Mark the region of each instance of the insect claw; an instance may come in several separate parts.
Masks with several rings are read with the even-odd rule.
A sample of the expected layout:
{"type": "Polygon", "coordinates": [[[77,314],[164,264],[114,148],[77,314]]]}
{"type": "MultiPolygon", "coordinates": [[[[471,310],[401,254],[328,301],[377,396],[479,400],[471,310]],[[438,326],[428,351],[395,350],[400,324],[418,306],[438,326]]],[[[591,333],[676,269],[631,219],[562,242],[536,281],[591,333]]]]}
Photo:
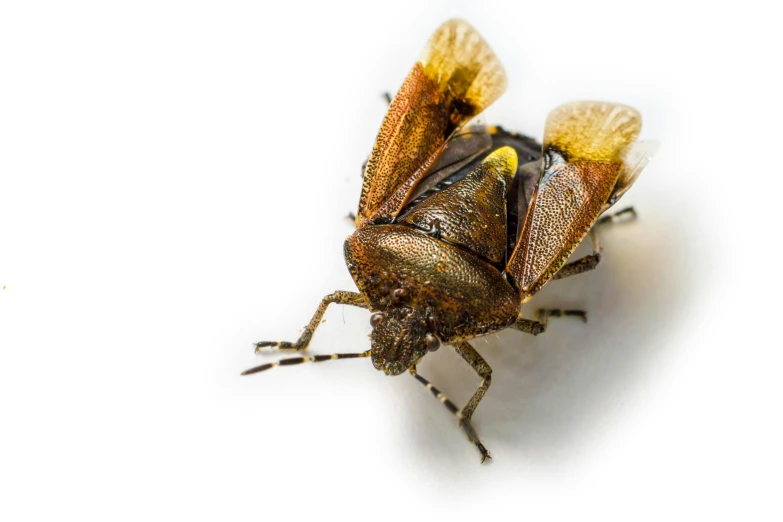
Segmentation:
{"type": "Polygon", "coordinates": [[[632,220],[637,219],[638,215],[634,207],[628,207],[615,213],[614,216],[616,218],[623,218],[628,220],[632,220]]]}
{"type": "Polygon", "coordinates": [[[492,460],[492,457],[489,451],[485,448],[481,442],[477,442],[476,445],[477,449],[480,451],[481,455],[481,464],[485,463],[486,459],[488,459],[492,460]]]}
{"type": "Polygon", "coordinates": [[[254,344],[255,348],[254,351],[257,355],[258,354],[262,352],[262,348],[275,346],[274,345],[277,343],[267,342],[258,342],[254,344]]]}
{"type": "Polygon", "coordinates": [[[611,222],[613,223],[627,221],[631,221],[637,219],[638,215],[634,207],[628,207],[621,210],[608,215],[602,216],[597,222],[597,224],[603,224],[611,222]]]}

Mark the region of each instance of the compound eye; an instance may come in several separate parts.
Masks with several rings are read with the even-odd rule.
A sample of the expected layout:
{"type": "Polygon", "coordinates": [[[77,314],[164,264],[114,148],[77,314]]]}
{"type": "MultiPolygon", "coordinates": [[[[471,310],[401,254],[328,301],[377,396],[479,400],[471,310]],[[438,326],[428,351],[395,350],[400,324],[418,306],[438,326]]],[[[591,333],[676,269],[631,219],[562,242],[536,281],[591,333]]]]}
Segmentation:
{"type": "Polygon", "coordinates": [[[430,352],[433,352],[439,349],[440,345],[440,341],[435,336],[431,334],[427,334],[425,338],[427,350],[430,352]]]}
{"type": "Polygon", "coordinates": [[[370,323],[373,328],[376,327],[383,317],[383,314],[379,312],[372,314],[370,318],[370,323]]]}
{"type": "Polygon", "coordinates": [[[396,288],[392,293],[392,301],[396,304],[398,304],[407,297],[409,293],[407,289],[403,288],[396,288]]]}

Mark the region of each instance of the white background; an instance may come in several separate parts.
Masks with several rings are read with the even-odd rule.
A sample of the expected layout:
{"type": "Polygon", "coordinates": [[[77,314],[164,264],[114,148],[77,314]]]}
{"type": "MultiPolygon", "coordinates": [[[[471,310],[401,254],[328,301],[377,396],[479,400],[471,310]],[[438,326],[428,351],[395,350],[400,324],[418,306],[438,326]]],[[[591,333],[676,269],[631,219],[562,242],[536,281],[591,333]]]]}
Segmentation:
{"type": "MultiPolygon", "coordinates": [[[[0,18],[0,286],[0,431],[0,517],[4,520],[280,520],[290,518],[362,520],[600,520],[780,520],[783,344],[780,340],[779,211],[781,131],[780,16],[760,2],[652,2],[385,2],[359,5],[240,2],[156,2],[3,2],[0,18]],[[605,99],[634,105],[646,118],[642,138],[659,138],[662,150],[622,202],[636,205],[641,219],[605,231],[605,260],[594,273],[549,285],[529,306],[583,307],[591,314],[588,325],[563,318],[537,339],[511,331],[475,343],[495,370],[493,384],[473,420],[495,461],[484,467],[449,413],[409,376],[385,377],[364,360],[305,365],[239,378],[240,371],[278,356],[253,354],[253,341],[294,340],[324,294],[354,287],[342,260],[342,243],[352,227],[343,217],[358,201],[361,169],[386,108],[379,94],[396,90],[434,28],[452,15],[466,18],[487,38],[507,68],[510,88],[483,118],[539,137],[548,110],[572,99],[605,99]]],[[[311,346],[312,354],[367,349],[368,312],[335,305],[311,346]]],[[[461,404],[480,381],[448,348],[425,358],[419,371],[461,404]]]]}

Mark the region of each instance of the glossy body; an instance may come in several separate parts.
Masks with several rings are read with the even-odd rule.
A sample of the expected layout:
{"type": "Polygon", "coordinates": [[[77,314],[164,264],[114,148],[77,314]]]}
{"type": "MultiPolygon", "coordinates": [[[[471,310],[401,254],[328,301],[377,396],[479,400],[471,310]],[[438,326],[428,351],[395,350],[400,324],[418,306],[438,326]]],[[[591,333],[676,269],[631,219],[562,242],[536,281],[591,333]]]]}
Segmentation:
{"type": "Polygon", "coordinates": [[[508,255],[508,245],[515,242],[519,207],[526,208],[526,168],[517,168],[517,158],[521,156],[535,163],[540,159],[540,146],[533,140],[494,128],[473,128],[471,135],[482,135],[482,140],[474,140],[446,162],[461,158],[467,161],[409,203],[394,224],[368,225],[357,230],[345,242],[345,261],[361,293],[368,298],[370,311],[380,312],[379,324],[374,327],[373,364],[391,375],[402,373],[426,353],[425,336],[429,333],[445,344],[462,341],[506,328],[517,320],[521,305],[520,296],[503,271],[508,255]],[[516,191],[515,205],[507,205],[512,188],[516,191]]]}
{"type": "Polygon", "coordinates": [[[468,340],[510,327],[535,335],[543,332],[549,316],[573,315],[585,318],[584,311],[539,310],[538,321],[522,318],[522,305],[548,282],[594,269],[600,260],[597,226],[613,219],[600,216],[630,187],[655,150],[653,144],[634,144],[641,127],[641,116],[631,107],[603,102],[575,102],[552,110],[546,124],[543,145],[496,127],[466,127],[467,122],[498,98],[505,88],[505,73],[495,54],[466,21],[450,20],[437,29],[389,107],[366,167],[355,222],[357,229],[344,243],[345,261],[360,292],[337,291],[325,297],[297,342],[259,342],[255,350],[271,347],[301,351],[307,349],[329,303],[365,307],[372,312],[371,348],[364,353],[323,355],[285,359],[245,371],[251,374],[277,366],[350,358],[370,357],[375,368],[393,376],[408,371],[451,411],[484,460],[490,456],[471,424],[472,415],[490,385],[492,370],[468,340]],[[443,343],[450,345],[482,377],[482,383],[465,406],[459,409],[415,370],[418,361],[443,343]],[[593,240],[593,254],[568,264],[567,259],[588,233],[593,240]]]}

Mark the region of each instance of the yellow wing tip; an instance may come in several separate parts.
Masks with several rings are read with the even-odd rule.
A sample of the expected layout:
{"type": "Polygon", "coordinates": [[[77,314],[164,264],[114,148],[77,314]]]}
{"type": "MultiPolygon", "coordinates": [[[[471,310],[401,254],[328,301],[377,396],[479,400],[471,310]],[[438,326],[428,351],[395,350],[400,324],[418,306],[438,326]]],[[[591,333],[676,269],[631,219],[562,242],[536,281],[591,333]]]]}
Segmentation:
{"type": "Polygon", "coordinates": [[[623,104],[598,101],[578,101],[561,105],[550,112],[547,119],[544,144],[545,148],[556,147],[566,154],[570,162],[587,161],[617,161],[622,159],[623,153],[636,139],[641,131],[642,119],[640,113],[632,107],[623,104]]]}
{"type": "Polygon", "coordinates": [[[445,21],[437,28],[433,34],[436,34],[441,31],[456,31],[460,30],[476,32],[475,28],[466,20],[462,18],[458,17],[454,17],[445,21]]]}
{"type": "Polygon", "coordinates": [[[471,116],[479,113],[501,96],[506,89],[507,79],[505,71],[500,61],[486,41],[472,25],[461,19],[455,18],[446,21],[435,30],[426,45],[419,60],[426,75],[438,84],[441,90],[469,103],[473,110],[471,116]]]}

